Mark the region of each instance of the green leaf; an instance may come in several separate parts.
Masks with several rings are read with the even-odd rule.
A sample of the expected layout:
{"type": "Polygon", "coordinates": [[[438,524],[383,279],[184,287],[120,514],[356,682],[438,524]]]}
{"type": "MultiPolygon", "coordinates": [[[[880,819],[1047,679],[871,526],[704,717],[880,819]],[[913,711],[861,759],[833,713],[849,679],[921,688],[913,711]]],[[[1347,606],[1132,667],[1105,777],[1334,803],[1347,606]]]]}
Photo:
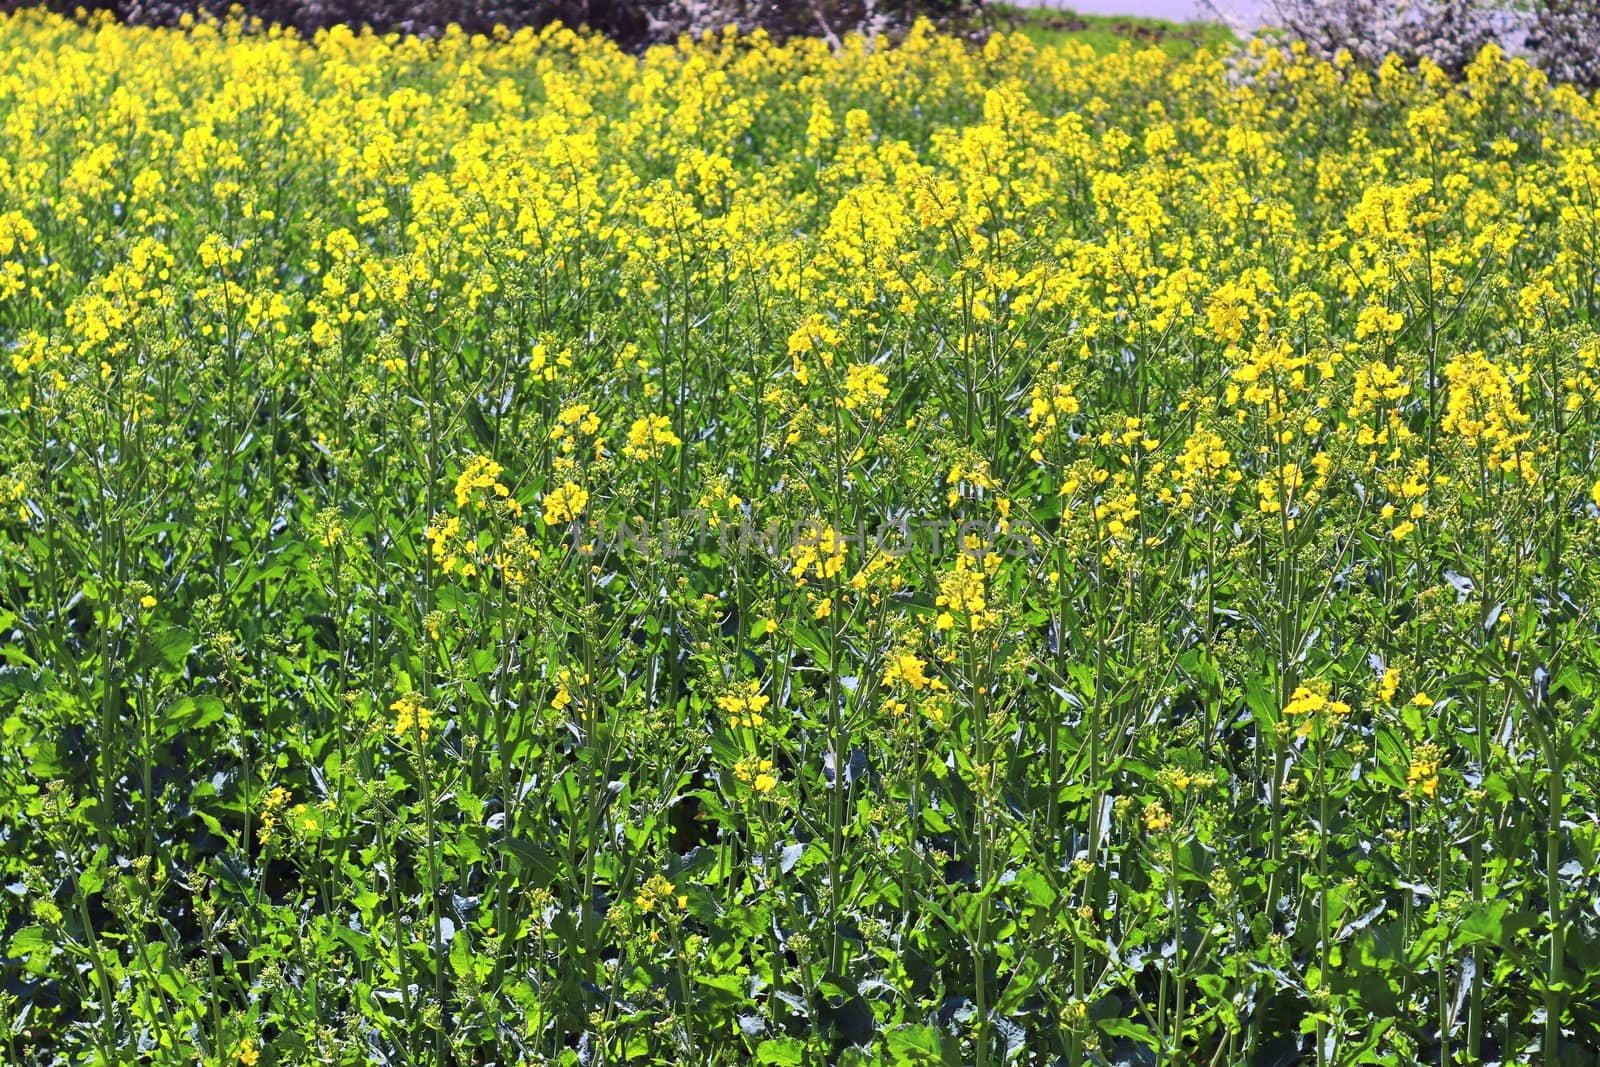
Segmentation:
{"type": "Polygon", "coordinates": [[[760,1064],[777,1065],[784,1067],[797,1067],[804,1062],[805,1046],[799,1039],[787,1037],[764,1040],[756,1049],[756,1062],[760,1064]]]}
{"type": "Polygon", "coordinates": [[[746,1002],[745,981],[735,974],[705,976],[698,978],[696,983],[700,1000],[715,1010],[732,1015],[740,1005],[746,1002]]]}
{"type": "MultiPolygon", "coordinates": [[[[225,706],[222,700],[216,696],[207,694],[196,697],[183,697],[173,702],[162,716],[163,732],[165,736],[175,736],[180,731],[199,731],[223,718],[225,706]]],[[[186,649],[180,656],[179,663],[187,653],[186,649]]]]}
{"type": "Polygon", "coordinates": [[[1495,900],[1469,906],[1462,918],[1456,933],[1456,942],[1463,947],[1475,944],[1488,944],[1506,950],[1514,946],[1517,932],[1532,925],[1529,914],[1515,910],[1511,902],[1504,900],[1495,900]]]}
{"type": "Polygon", "coordinates": [[[190,631],[180,626],[171,626],[162,630],[155,640],[155,646],[161,657],[170,667],[177,668],[183,667],[194,644],[194,638],[190,631]]]}
{"type": "Polygon", "coordinates": [[[51,942],[43,927],[35,925],[21,928],[11,936],[7,952],[17,956],[27,955],[38,952],[47,952],[51,947],[51,942]]]}
{"type": "Polygon", "coordinates": [[[456,936],[452,938],[449,954],[451,968],[457,976],[465,978],[473,973],[473,954],[467,944],[468,937],[459,930],[456,936]]]}
{"type": "Polygon", "coordinates": [[[87,864],[78,877],[79,891],[86,897],[92,896],[100,892],[104,885],[104,868],[110,852],[106,846],[101,846],[96,852],[92,860],[87,864]]]}
{"type": "Polygon", "coordinates": [[[1055,904],[1058,895],[1044,875],[1031,868],[1024,868],[1017,873],[1016,884],[1023,889],[1029,905],[1039,910],[1048,910],[1055,904]]]}
{"type": "Polygon", "coordinates": [[[1153,1050],[1160,1048],[1160,1042],[1147,1026],[1126,1018],[1112,1018],[1098,1022],[1098,1027],[1105,1036],[1124,1038],[1142,1045],[1153,1050]]]}
{"type": "Polygon", "coordinates": [[[918,1024],[906,1024],[887,1030],[886,1036],[890,1057],[889,1063],[893,1065],[910,1064],[939,1063],[943,1061],[943,1051],[940,1033],[935,1027],[918,1024]]]}
{"type": "Polygon", "coordinates": [[[1270,732],[1274,727],[1280,712],[1276,705],[1276,696],[1270,683],[1265,677],[1253,676],[1247,681],[1245,699],[1257,728],[1264,733],[1270,732]]]}
{"type": "Polygon", "coordinates": [[[513,866],[527,882],[540,885],[555,884],[560,878],[560,868],[552,855],[527,838],[513,838],[505,841],[503,846],[514,860],[513,866]]]}

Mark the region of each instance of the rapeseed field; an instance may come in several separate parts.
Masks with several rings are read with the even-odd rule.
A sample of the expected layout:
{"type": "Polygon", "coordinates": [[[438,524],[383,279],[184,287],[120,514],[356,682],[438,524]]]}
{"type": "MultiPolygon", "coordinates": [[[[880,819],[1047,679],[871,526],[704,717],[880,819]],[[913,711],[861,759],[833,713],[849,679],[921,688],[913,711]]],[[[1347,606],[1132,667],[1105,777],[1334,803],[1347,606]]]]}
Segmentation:
{"type": "Polygon", "coordinates": [[[1600,117],[1592,100],[1489,48],[1465,72],[1323,63],[1261,43],[1223,54],[959,41],[920,25],[899,43],[716,36],[634,55],[569,29],[420,39],[331,31],[312,39],[225,23],[159,31],[22,13],[0,25],[0,1061],[17,1064],[1235,1064],[1592,1063],[1600,1049],[1600,832],[1595,698],[1600,670],[1600,117]]]}

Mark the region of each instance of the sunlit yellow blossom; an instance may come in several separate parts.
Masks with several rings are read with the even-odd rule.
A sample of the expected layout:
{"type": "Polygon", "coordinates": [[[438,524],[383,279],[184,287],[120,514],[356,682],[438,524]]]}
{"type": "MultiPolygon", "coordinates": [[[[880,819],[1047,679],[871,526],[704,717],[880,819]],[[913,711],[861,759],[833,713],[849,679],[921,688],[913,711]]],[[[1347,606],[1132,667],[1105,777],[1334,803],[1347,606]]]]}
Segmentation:
{"type": "Polygon", "coordinates": [[[1303,685],[1296,688],[1283,710],[1284,722],[1294,724],[1294,737],[1307,737],[1320,721],[1336,727],[1352,710],[1349,704],[1331,699],[1321,690],[1303,685]]]}
{"type": "Polygon", "coordinates": [[[623,448],[624,455],[633,460],[644,461],[657,457],[668,448],[678,446],[682,443],[671,427],[671,420],[663,415],[646,415],[634,421],[627,433],[627,445],[623,448]]]}
{"type": "Polygon", "coordinates": [[[1417,746],[1412,752],[1407,770],[1407,790],[1414,795],[1429,799],[1435,798],[1440,783],[1438,775],[1443,756],[1439,747],[1430,743],[1417,746]]]}
{"type": "Polygon", "coordinates": [[[760,692],[760,684],[757,680],[736,685],[716,700],[717,706],[729,715],[731,725],[737,728],[759,729],[766,721],[762,713],[770,703],[770,697],[760,692]]]}
{"type": "Polygon", "coordinates": [[[846,372],[843,403],[849,410],[866,409],[881,411],[881,402],[889,397],[887,376],[876,366],[866,364],[850,366],[846,372]]]}
{"type": "Polygon", "coordinates": [[[954,624],[954,612],[961,612],[966,618],[968,629],[975,632],[992,623],[995,617],[989,607],[985,573],[981,567],[973,563],[970,555],[964,553],[956,557],[956,566],[939,577],[939,592],[935,599],[935,606],[946,609],[939,614],[936,627],[949,630],[954,624]]]}
{"type": "Polygon", "coordinates": [[[486,508],[489,499],[497,498],[506,502],[513,514],[520,514],[521,508],[510,496],[509,488],[498,480],[502,472],[502,466],[484,457],[473,455],[455,483],[454,492],[457,508],[465,508],[471,500],[479,511],[486,508]],[[479,496],[481,490],[489,490],[488,499],[479,496]]]}
{"type": "Polygon", "coordinates": [[[261,843],[265,844],[272,840],[283,821],[284,812],[291,798],[290,792],[285,787],[275,786],[267,791],[263,796],[261,802],[258,838],[261,843]]]}
{"type": "Polygon", "coordinates": [[[553,526],[561,525],[577,519],[588,505],[589,495],[586,489],[570,481],[546,493],[543,499],[543,519],[546,525],[553,526]]]}
{"type": "Polygon", "coordinates": [[[789,555],[791,561],[790,574],[801,583],[809,578],[824,580],[837,576],[845,563],[844,543],[837,530],[830,526],[817,527],[808,525],[790,548],[789,555]]]}
{"type": "Polygon", "coordinates": [[[883,675],[883,684],[887,686],[902,684],[913,690],[920,690],[928,687],[932,681],[925,674],[926,663],[914,654],[907,652],[898,652],[888,655],[883,675]]]}
{"type": "Polygon", "coordinates": [[[422,741],[428,740],[432,722],[433,714],[416,693],[406,693],[389,706],[389,710],[396,714],[392,732],[396,738],[404,740],[410,739],[413,733],[422,741]]]}
{"type": "Polygon", "coordinates": [[[1173,815],[1158,801],[1150,801],[1144,807],[1141,818],[1145,829],[1153,833],[1159,833],[1170,829],[1173,824],[1173,815]]]}
{"type": "Polygon", "coordinates": [[[675,908],[681,911],[687,907],[688,900],[686,895],[677,893],[675,885],[658,874],[648,879],[635,895],[634,903],[641,911],[650,912],[660,909],[675,908]]]}
{"type": "Polygon", "coordinates": [[[734,774],[737,779],[750,785],[755,792],[764,795],[776,788],[777,782],[773,761],[763,757],[749,756],[740,760],[734,767],[734,774]]]}

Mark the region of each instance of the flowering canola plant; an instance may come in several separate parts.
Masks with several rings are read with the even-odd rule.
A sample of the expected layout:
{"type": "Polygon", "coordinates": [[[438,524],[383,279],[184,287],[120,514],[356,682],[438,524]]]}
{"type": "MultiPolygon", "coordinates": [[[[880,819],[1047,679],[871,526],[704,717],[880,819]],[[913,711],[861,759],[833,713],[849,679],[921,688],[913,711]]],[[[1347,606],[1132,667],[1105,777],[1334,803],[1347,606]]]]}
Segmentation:
{"type": "Polygon", "coordinates": [[[919,26],[901,41],[781,42],[729,32],[633,55],[569,29],[418,39],[331,30],[312,39],[225,22],[154,31],[25,12],[0,19],[0,877],[0,1033],[7,1063],[1234,1063],[1590,1062],[1600,1046],[1600,956],[1590,908],[1600,874],[1595,682],[1600,666],[1600,118],[1592,101],[1490,48],[1463,72],[1320,62],[1258,44],[1229,55],[961,41],[919,26]]]}

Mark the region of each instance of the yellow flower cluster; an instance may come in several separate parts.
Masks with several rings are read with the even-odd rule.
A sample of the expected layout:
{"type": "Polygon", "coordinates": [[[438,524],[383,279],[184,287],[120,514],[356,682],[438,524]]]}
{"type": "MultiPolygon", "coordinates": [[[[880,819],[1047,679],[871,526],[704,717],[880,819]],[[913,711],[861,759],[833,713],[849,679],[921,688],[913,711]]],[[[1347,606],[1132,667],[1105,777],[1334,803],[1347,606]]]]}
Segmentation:
{"type": "Polygon", "coordinates": [[[484,510],[488,505],[488,500],[479,496],[481,490],[489,490],[490,498],[502,500],[513,515],[521,515],[521,505],[510,496],[510,490],[499,479],[503,469],[499,464],[482,456],[472,455],[453,487],[457,509],[465,508],[470,500],[479,511],[484,510]]]}
{"type": "Polygon", "coordinates": [[[13,473],[0,480],[0,504],[15,505],[16,513],[19,522],[26,523],[30,517],[30,511],[25,500],[28,490],[28,483],[13,473]]]}
{"type": "Polygon", "coordinates": [[[735,764],[733,772],[736,779],[750,785],[756,793],[764,795],[770,793],[776,788],[778,780],[774,771],[773,761],[767,757],[748,756],[741,759],[735,764]]]}
{"type": "Polygon", "coordinates": [[[569,481],[545,494],[543,501],[543,519],[546,525],[555,526],[562,525],[575,520],[580,516],[588,505],[589,495],[587,491],[576,483],[569,481]]]}
{"type": "Polygon", "coordinates": [[[734,685],[730,690],[717,698],[717,706],[730,716],[730,723],[734,728],[757,729],[764,725],[766,720],[762,713],[771,702],[770,697],[760,692],[761,685],[758,680],[734,685]]]}
{"type": "Polygon", "coordinates": [[[1294,724],[1293,735],[1299,739],[1310,735],[1320,722],[1334,728],[1351,713],[1351,706],[1344,702],[1330,699],[1325,692],[1317,688],[1302,685],[1296,688],[1282,711],[1285,724],[1294,724]]]}
{"type": "Polygon", "coordinates": [[[470,559],[463,560],[461,556],[469,550],[462,538],[462,519],[453,515],[439,515],[425,528],[424,537],[428,544],[431,557],[445,574],[458,573],[465,578],[471,578],[476,572],[476,564],[470,559]]]}
{"type": "Polygon", "coordinates": [[[964,553],[956,557],[956,565],[939,577],[939,592],[935,599],[935,606],[944,609],[938,614],[935,624],[938,630],[952,630],[955,626],[958,612],[964,617],[967,629],[974,633],[995,622],[995,614],[989,606],[984,565],[974,563],[970,554],[964,553]]]}
{"type": "Polygon", "coordinates": [[[670,417],[662,415],[647,415],[639,418],[630,427],[627,434],[627,443],[623,450],[626,457],[638,461],[646,461],[656,458],[669,448],[681,445],[681,441],[672,430],[670,417]]]}
{"type": "Polygon", "coordinates": [[[1439,770],[1443,760],[1443,754],[1439,746],[1429,743],[1424,743],[1416,747],[1411,754],[1406,776],[1407,790],[1415,796],[1432,799],[1437,795],[1439,784],[1439,770]]]}
{"type": "Polygon", "coordinates": [[[1470,447],[1481,452],[1485,462],[1493,469],[1516,474],[1531,483],[1537,479],[1537,470],[1526,450],[1531,418],[1520,409],[1516,395],[1518,388],[1526,383],[1532,372],[1527,368],[1505,368],[1496,364],[1479,351],[1474,351],[1451,360],[1445,367],[1445,376],[1449,384],[1447,404],[1441,425],[1445,432],[1457,435],[1470,447]]]}
{"type": "Polygon", "coordinates": [[[401,740],[411,740],[414,736],[425,743],[428,739],[433,719],[433,713],[416,693],[405,693],[390,705],[389,710],[394,712],[393,736],[401,740]]]}
{"type": "Polygon", "coordinates": [[[634,902],[637,908],[645,913],[674,908],[681,911],[687,908],[688,899],[686,895],[677,893],[675,885],[663,876],[658,874],[652,876],[644,883],[636,894],[634,902]]]}
{"type": "Polygon", "coordinates": [[[889,398],[888,378],[879,367],[869,364],[851,365],[846,371],[843,395],[838,401],[849,410],[869,409],[875,417],[881,416],[883,402],[889,398]]]}
{"type": "Polygon", "coordinates": [[[289,790],[281,786],[274,786],[262,796],[258,837],[260,843],[265,844],[274,839],[284,821],[284,815],[292,796],[289,790]]]}
{"type": "Polygon", "coordinates": [[[940,684],[937,678],[931,679],[925,674],[926,662],[911,652],[901,651],[889,654],[884,670],[882,681],[885,686],[903,685],[916,692],[930,687],[938,688],[940,684]]]}
{"type": "Polygon", "coordinates": [[[789,549],[789,555],[791,562],[790,573],[797,583],[803,584],[810,578],[826,580],[836,577],[843,568],[845,561],[844,542],[839,533],[833,526],[815,526],[809,525],[802,530],[801,535],[789,549]]]}

